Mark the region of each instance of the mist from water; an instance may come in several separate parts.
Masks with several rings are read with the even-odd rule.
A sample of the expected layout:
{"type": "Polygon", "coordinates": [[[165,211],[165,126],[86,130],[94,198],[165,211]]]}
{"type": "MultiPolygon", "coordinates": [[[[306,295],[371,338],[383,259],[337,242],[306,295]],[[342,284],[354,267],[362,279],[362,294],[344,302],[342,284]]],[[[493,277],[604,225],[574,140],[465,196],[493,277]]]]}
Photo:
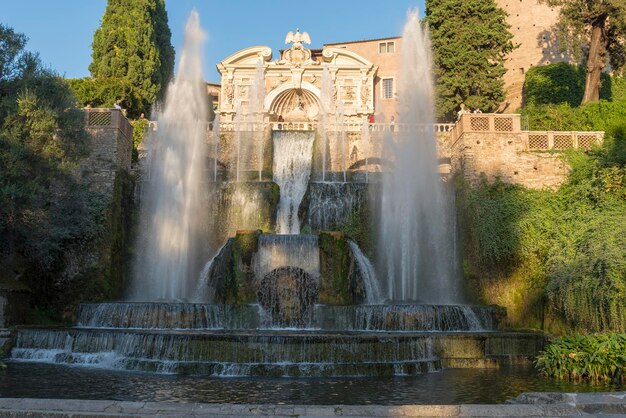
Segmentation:
{"type": "Polygon", "coordinates": [[[405,127],[394,134],[388,133],[384,145],[384,158],[394,162],[393,170],[383,173],[381,210],[378,228],[378,263],[380,275],[385,281],[382,286],[389,299],[396,301],[420,301],[430,303],[452,303],[461,298],[459,272],[457,266],[453,217],[453,203],[443,187],[438,172],[435,132],[431,129],[434,119],[434,115],[431,49],[427,30],[422,27],[417,11],[412,11],[408,15],[403,34],[401,49],[401,66],[398,89],[399,125],[405,127]]]}
{"type": "Polygon", "coordinates": [[[208,118],[208,106],[202,66],[202,51],[205,35],[201,28],[198,13],[193,10],[186,24],[184,45],[174,81],[169,85],[162,113],[156,115],[158,129],[148,140],[149,158],[142,188],[140,217],[141,227],[137,243],[137,256],[134,279],[130,294],[131,300],[153,301],[163,299],[194,299],[200,267],[198,257],[204,248],[202,239],[206,239],[206,202],[202,200],[205,193],[202,180],[205,174],[206,138],[206,125],[208,118]]]}

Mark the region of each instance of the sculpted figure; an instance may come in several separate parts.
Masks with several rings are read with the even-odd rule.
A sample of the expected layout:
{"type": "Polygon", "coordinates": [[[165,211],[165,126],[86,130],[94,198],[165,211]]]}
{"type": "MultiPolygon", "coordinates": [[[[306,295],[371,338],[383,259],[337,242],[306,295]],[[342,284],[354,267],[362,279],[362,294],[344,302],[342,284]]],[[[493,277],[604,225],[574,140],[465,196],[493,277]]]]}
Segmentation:
{"type": "Polygon", "coordinates": [[[311,40],[307,32],[300,33],[299,28],[297,28],[296,33],[290,31],[286,36],[285,40],[285,44],[293,43],[292,49],[298,49],[302,48],[302,42],[307,44],[311,44],[311,40]]]}

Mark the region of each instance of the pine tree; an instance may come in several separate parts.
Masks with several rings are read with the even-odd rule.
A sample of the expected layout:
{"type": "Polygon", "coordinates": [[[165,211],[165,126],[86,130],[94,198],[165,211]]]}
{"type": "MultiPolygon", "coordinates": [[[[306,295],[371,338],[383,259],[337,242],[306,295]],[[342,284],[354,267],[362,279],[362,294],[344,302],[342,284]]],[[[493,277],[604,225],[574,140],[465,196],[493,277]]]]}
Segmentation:
{"type": "Polygon", "coordinates": [[[119,85],[120,98],[131,114],[135,116],[142,112],[148,113],[152,104],[163,97],[167,85],[173,73],[174,59],[174,50],[171,44],[171,32],[168,26],[164,0],[109,0],[100,28],[95,32],[92,47],[92,62],[89,67],[93,79],[97,82],[119,85]]]}
{"type": "Polygon", "coordinates": [[[437,117],[442,120],[453,120],[459,107],[463,103],[471,108],[479,108],[484,111],[494,111],[505,98],[503,76],[506,71],[504,64],[507,53],[513,50],[512,35],[506,20],[506,13],[496,5],[494,0],[426,0],[426,21],[429,26],[433,48],[436,89],[436,105],[437,117]]]}
{"type": "Polygon", "coordinates": [[[600,100],[601,73],[609,62],[613,70],[621,69],[626,61],[626,0],[541,0],[549,5],[560,7],[560,15],[558,25],[559,38],[564,46],[576,56],[586,55],[586,71],[585,90],[582,103],[600,100]]]}

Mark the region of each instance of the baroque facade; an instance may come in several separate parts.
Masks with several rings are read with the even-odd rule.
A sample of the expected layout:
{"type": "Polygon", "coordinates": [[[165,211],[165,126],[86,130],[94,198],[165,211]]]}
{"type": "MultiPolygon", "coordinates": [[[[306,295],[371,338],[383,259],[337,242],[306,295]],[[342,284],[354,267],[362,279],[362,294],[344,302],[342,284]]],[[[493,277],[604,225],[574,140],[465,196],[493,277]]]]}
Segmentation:
{"type": "MultiPolygon", "coordinates": [[[[219,113],[221,122],[227,125],[234,122],[237,111],[249,114],[262,109],[249,109],[252,95],[259,94],[258,90],[252,91],[255,78],[259,78],[260,71],[265,84],[260,95],[263,99],[262,108],[266,121],[277,120],[281,115],[285,120],[298,121],[316,121],[323,107],[326,113],[337,114],[337,104],[342,103],[342,113],[347,123],[360,123],[367,116],[374,115],[376,122],[387,123],[397,116],[397,92],[402,37],[393,37],[325,44],[322,49],[307,49],[304,44],[310,44],[309,34],[297,32],[288,34],[286,41],[292,44],[290,49],[282,50],[279,59],[272,60],[272,49],[266,46],[250,47],[234,53],[217,65],[221,78],[221,90],[219,100],[219,113]],[[328,68],[331,80],[329,92],[323,93],[322,83],[324,68],[328,68]],[[330,100],[324,105],[321,100],[330,100]],[[331,98],[323,99],[324,94],[331,98]]],[[[504,84],[506,97],[499,110],[504,113],[515,113],[523,104],[523,85],[526,71],[535,66],[564,61],[571,62],[572,58],[561,50],[555,32],[559,11],[537,0],[496,0],[497,5],[505,11],[516,48],[507,57],[504,84]]]]}
{"type": "Polygon", "coordinates": [[[263,113],[264,122],[282,120],[296,122],[316,122],[322,114],[343,115],[344,121],[350,123],[360,123],[369,115],[374,113],[374,94],[375,82],[378,66],[360,54],[346,48],[326,46],[322,49],[307,49],[304,44],[311,44],[307,32],[288,33],[286,43],[292,43],[291,48],[282,51],[278,59],[272,61],[272,49],[266,46],[251,47],[238,51],[221,62],[217,66],[221,76],[221,90],[219,108],[220,123],[226,126],[237,121],[237,114],[249,115],[263,113]]]}

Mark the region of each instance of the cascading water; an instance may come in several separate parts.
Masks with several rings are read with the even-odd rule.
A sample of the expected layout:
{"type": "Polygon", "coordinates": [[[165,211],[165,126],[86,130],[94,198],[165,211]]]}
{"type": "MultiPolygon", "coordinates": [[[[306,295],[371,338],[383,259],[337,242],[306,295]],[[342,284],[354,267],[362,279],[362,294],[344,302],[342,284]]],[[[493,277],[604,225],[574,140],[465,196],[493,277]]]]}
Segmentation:
{"type": "Polygon", "coordinates": [[[363,183],[313,182],[309,185],[309,196],[308,217],[307,221],[313,230],[330,230],[335,229],[340,225],[346,224],[355,213],[364,209],[368,202],[368,185],[363,183]]]}
{"type": "Polygon", "coordinates": [[[273,134],[274,147],[273,174],[274,181],[280,188],[280,198],[277,216],[277,233],[282,234],[300,234],[300,221],[298,215],[300,204],[307,188],[311,171],[314,136],[314,132],[276,131],[273,134]]]}
{"type": "Polygon", "coordinates": [[[250,90],[249,106],[253,119],[253,139],[257,150],[256,157],[258,168],[258,180],[262,181],[263,159],[263,138],[264,134],[263,123],[264,121],[263,110],[266,89],[265,82],[265,72],[262,59],[258,59],[254,80],[250,90]]]}
{"type": "Polygon", "coordinates": [[[375,271],[370,261],[361,250],[355,242],[349,240],[348,243],[351,249],[363,280],[366,296],[366,303],[370,305],[375,304],[379,304],[383,302],[379,284],[375,271]]]}
{"type": "Polygon", "coordinates": [[[143,190],[140,219],[144,221],[138,240],[138,257],[136,262],[134,282],[130,296],[132,300],[185,299],[192,297],[196,288],[195,283],[200,267],[197,262],[206,228],[203,221],[206,211],[201,197],[204,193],[202,179],[205,174],[206,136],[206,126],[208,111],[202,65],[202,48],[205,35],[201,28],[198,13],[193,10],[185,27],[185,41],[175,81],[169,86],[163,112],[157,116],[158,130],[155,136],[151,137],[149,147],[150,157],[147,176],[150,180],[143,190]]]}
{"type": "Polygon", "coordinates": [[[318,237],[314,235],[272,235],[264,234],[259,237],[259,246],[256,263],[255,270],[257,277],[262,277],[276,268],[291,266],[300,268],[315,278],[319,277],[320,271],[319,256],[318,237]]]}
{"type": "Polygon", "coordinates": [[[386,137],[384,155],[394,163],[394,170],[383,174],[381,211],[379,225],[378,259],[381,275],[387,279],[386,290],[390,299],[398,301],[419,300],[430,303],[449,303],[459,301],[461,293],[454,241],[454,232],[448,219],[453,213],[451,205],[446,199],[438,173],[435,135],[429,127],[433,124],[433,86],[431,72],[430,44],[426,30],[422,28],[417,11],[409,13],[403,35],[399,95],[401,112],[398,121],[409,125],[415,129],[402,129],[393,138],[391,134],[386,137]]]}
{"type": "Polygon", "coordinates": [[[333,89],[333,83],[329,68],[325,66],[322,72],[321,82],[320,101],[321,106],[319,115],[318,126],[318,132],[322,139],[322,146],[321,150],[322,162],[322,175],[321,180],[326,182],[326,172],[328,168],[327,153],[329,132],[330,128],[330,116],[332,111],[333,99],[332,101],[333,89]]]}

